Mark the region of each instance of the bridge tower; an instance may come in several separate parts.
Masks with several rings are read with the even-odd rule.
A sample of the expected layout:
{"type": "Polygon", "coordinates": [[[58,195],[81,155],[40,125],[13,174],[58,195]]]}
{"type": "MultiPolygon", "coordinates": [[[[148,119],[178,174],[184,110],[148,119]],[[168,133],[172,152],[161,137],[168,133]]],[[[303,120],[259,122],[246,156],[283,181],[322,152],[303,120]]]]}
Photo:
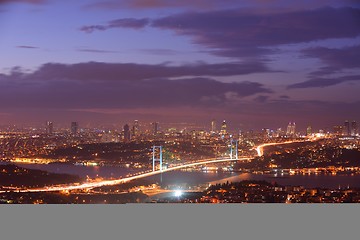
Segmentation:
{"type": "Polygon", "coordinates": [[[234,155],[235,155],[235,159],[238,160],[238,141],[236,140],[231,139],[230,142],[230,152],[229,156],[230,154],[230,159],[234,159],[234,155]]]}
{"type": "Polygon", "coordinates": [[[155,162],[158,161],[160,162],[160,171],[162,172],[163,157],[162,150],[162,146],[153,146],[153,159],[152,157],[153,163],[153,171],[155,171],[155,162]],[[159,155],[157,156],[159,156],[157,159],[156,154],[156,150],[159,149],[159,155]]]}

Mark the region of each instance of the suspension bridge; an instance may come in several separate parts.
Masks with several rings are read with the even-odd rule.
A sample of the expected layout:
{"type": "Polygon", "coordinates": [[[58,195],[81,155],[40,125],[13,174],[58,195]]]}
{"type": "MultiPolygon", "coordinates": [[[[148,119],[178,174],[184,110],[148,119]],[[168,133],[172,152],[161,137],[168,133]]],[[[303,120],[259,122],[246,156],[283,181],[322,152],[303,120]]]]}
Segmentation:
{"type": "MultiPolygon", "coordinates": [[[[148,177],[163,173],[181,169],[186,168],[202,165],[214,163],[218,163],[232,161],[247,161],[253,159],[253,157],[238,157],[238,140],[231,140],[229,146],[229,157],[203,159],[186,163],[182,163],[165,168],[163,166],[163,150],[162,146],[153,146],[152,151],[152,160],[153,166],[152,170],[149,170],[130,177],[121,178],[113,180],[104,180],[92,182],[78,183],[69,184],[65,185],[59,185],[49,186],[40,188],[18,189],[14,192],[49,192],[66,191],[86,189],[90,189],[107,186],[112,186],[128,182],[134,180],[148,177]],[[159,166],[155,166],[157,162],[159,162],[159,166]]],[[[288,142],[278,143],[268,143],[257,146],[256,151],[260,157],[263,153],[263,148],[267,146],[273,145],[293,143],[293,140],[288,142]]]]}

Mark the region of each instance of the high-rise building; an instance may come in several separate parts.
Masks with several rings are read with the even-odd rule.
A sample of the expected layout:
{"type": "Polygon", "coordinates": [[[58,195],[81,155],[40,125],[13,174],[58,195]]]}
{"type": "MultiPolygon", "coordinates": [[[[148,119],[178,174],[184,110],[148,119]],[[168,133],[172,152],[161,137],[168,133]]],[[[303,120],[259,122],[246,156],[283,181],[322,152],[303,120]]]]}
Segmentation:
{"type": "Polygon", "coordinates": [[[130,140],[131,135],[130,132],[130,128],[128,124],[125,124],[123,128],[124,137],[124,141],[127,142],[131,141],[130,140]]]}
{"type": "Polygon", "coordinates": [[[132,128],[132,135],[134,136],[138,136],[139,132],[139,122],[140,121],[136,120],[135,119],[134,124],[132,128]]]}
{"type": "Polygon", "coordinates": [[[287,133],[286,131],[287,136],[291,136],[295,135],[296,130],[296,126],[295,122],[289,122],[288,126],[287,127],[287,133]]]}
{"type": "Polygon", "coordinates": [[[46,123],[46,133],[50,135],[53,134],[53,122],[49,121],[47,122],[46,123]]]}
{"type": "Polygon", "coordinates": [[[350,130],[351,136],[356,136],[357,134],[357,125],[356,121],[352,121],[351,124],[351,132],[350,130]]]}
{"type": "Polygon", "coordinates": [[[346,136],[350,136],[351,134],[350,123],[347,119],[344,123],[344,135],[346,136]]]}
{"type": "Polygon", "coordinates": [[[221,135],[225,135],[227,132],[227,125],[225,119],[222,123],[221,128],[221,133],[220,131],[221,135]]]}
{"type": "Polygon", "coordinates": [[[309,136],[312,134],[312,127],[310,126],[308,126],[306,132],[308,137],[309,136]]]}
{"type": "Polygon", "coordinates": [[[75,135],[76,133],[77,135],[78,129],[78,122],[71,122],[71,133],[75,135]]]}
{"type": "Polygon", "coordinates": [[[344,127],[340,125],[336,125],[338,126],[334,126],[333,129],[334,134],[338,136],[344,135],[344,127]]]}
{"type": "Polygon", "coordinates": [[[216,131],[216,121],[213,119],[211,122],[211,133],[215,133],[216,131]]]}
{"type": "Polygon", "coordinates": [[[293,122],[291,134],[294,135],[296,134],[296,126],[295,122],[293,122]]]}
{"type": "Polygon", "coordinates": [[[159,124],[158,122],[154,122],[152,123],[153,127],[153,134],[156,135],[158,134],[159,128],[158,130],[159,124]]]}
{"type": "Polygon", "coordinates": [[[292,124],[290,121],[289,124],[288,123],[286,134],[289,135],[290,135],[292,126],[292,124]]]}

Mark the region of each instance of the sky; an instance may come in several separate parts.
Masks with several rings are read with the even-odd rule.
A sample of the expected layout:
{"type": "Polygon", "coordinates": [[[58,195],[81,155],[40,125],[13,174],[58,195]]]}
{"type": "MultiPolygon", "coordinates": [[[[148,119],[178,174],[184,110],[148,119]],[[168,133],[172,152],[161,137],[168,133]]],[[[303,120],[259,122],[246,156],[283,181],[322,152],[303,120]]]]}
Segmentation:
{"type": "Polygon", "coordinates": [[[95,0],[62,1],[58,0],[0,0],[0,124],[42,124],[46,121],[52,121],[56,124],[68,124],[72,121],[77,121],[83,126],[132,122],[136,119],[145,122],[185,122],[201,124],[210,128],[210,120],[215,119],[219,123],[225,119],[231,129],[285,128],[289,122],[295,122],[301,130],[310,125],[315,129],[326,128],[341,124],[346,120],[360,120],[360,2],[356,0],[241,0],[109,0],[105,1],[95,0]]]}

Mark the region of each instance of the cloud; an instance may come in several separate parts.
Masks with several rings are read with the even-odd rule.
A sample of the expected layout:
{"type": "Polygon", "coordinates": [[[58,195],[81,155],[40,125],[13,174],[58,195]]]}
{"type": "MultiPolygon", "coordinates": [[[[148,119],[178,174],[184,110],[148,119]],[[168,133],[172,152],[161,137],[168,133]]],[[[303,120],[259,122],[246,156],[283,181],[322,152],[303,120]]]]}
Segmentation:
{"type": "Polygon", "coordinates": [[[180,35],[187,35],[193,37],[193,42],[216,50],[216,54],[233,57],[237,57],[266,54],[269,47],[285,44],[292,44],[308,42],[333,38],[349,38],[358,36],[360,33],[360,9],[346,8],[323,8],[312,10],[305,10],[293,12],[262,14],[254,14],[241,10],[229,10],[178,14],[154,20],[151,25],[157,28],[172,30],[180,35]]]}
{"type": "Polygon", "coordinates": [[[301,88],[310,88],[319,87],[321,88],[335,85],[346,82],[360,81],[360,75],[354,75],[352,76],[345,76],[334,78],[316,78],[308,80],[303,82],[290,85],[287,87],[288,89],[301,88]]]}
{"type": "Polygon", "coordinates": [[[45,64],[33,72],[24,71],[20,68],[15,68],[8,74],[0,74],[0,89],[7,89],[0,95],[0,107],[7,108],[112,108],[132,108],[156,106],[163,107],[186,106],[198,106],[221,105],[231,100],[227,98],[228,92],[233,92],[239,99],[259,93],[272,93],[261,84],[252,82],[226,83],[220,82],[210,78],[220,76],[233,76],[262,71],[268,71],[261,63],[245,64],[234,63],[210,64],[201,63],[179,66],[115,63],[88,62],[76,64],[63,64],[51,63],[45,64]],[[206,99],[218,99],[218,101],[206,101],[206,99]],[[176,80],[170,78],[177,78],[176,80]]]}
{"type": "MultiPolygon", "coordinates": [[[[312,76],[319,76],[326,75],[338,72],[344,69],[349,69],[360,68],[360,45],[357,45],[338,49],[322,47],[310,48],[303,50],[303,54],[307,57],[319,58],[326,66],[321,68],[317,71],[311,73],[312,76]]],[[[360,28],[360,21],[359,26],[360,28]]]]}
{"type": "Polygon", "coordinates": [[[26,45],[19,45],[21,46],[16,46],[16,48],[29,49],[38,49],[38,47],[26,45]]]}
{"type": "Polygon", "coordinates": [[[222,10],[202,12],[187,12],[150,20],[148,19],[118,19],[103,25],[95,25],[85,26],[81,28],[82,31],[90,33],[96,30],[106,30],[112,28],[122,27],[139,29],[148,25],[155,28],[174,31],[178,35],[190,36],[195,44],[198,44],[208,48],[211,52],[222,56],[238,58],[251,57],[260,57],[265,55],[274,53],[275,47],[286,44],[295,44],[328,39],[339,38],[352,38],[360,35],[360,9],[352,8],[332,8],[328,7],[311,10],[302,10],[289,12],[267,13],[261,13],[254,11],[248,11],[240,9],[232,10],[222,10]]]}
{"type": "Polygon", "coordinates": [[[114,20],[109,22],[109,27],[121,27],[130,28],[134,28],[139,29],[137,28],[142,28],[145,26],[149,23],[149,19],[145,18],[139,19],[130,18],[126,18],[124,19],[120,19],[114,20]]]}
{"type": "Polygon", "coordinates": [[[316,71],[310,73],[309,76],[310,79],[306,81],[290,85],[287,87],[288,89],[299,88],[312,88],[316,87],[320,88],[332,86],[346,82],[352,82],[360,80],[360,75],[350,75],[348,74],[344,76],[334,76],[334,74],[340,74],[344,75],[344,70],[354,70],[358,73],[360,66],[360,55],[358,54],[360,51],[360,45],[351,46],[342,48],[335,48],[319,47],[309,48],[301,51],[305,57],[317,58],[320,59],[325,66],[321,67],[316,71]]]}
{"type": "Polygon", "coordinates": [[[118,53],[118,51],[103,50],[99,49],[91,49],[85,48],[81,48],[76,50],[80,52],[95,53],[118,53]]]}
{"type": "Polygon", "coordinates": [[[170,8],[171,9],[194,9],[203,10],[240,7],[243,8],[252,9],[257,8],[263,11],[268,11],[273,8],[277,9],[278,12],[281,9],[295,9],[314,8],[328,6],[334,6],[336,7],[349,5],[354,6],[359,5],[356,0],[304,0],[295,2],[290,0],[244,0],[240,1],[236,0],[185,0],[177,1],[179,0],[110,0],[106,1],[99,1],[86,5],[86,8],[111,10],[118,9],[124,9],[124,8],[137,10],[158,9],[170,8]]]}
{"type": "Polygon", "coordinates": [[[108,26],[100,25],[85,25],[87,26],[82,26],[79,30],[87,33],[91,33],[95,31],[96,30],[100,31],[104,31],[108,29],[108,26]]]}
{"type": "Polygon", "coordinates": [[[125,19],[118,19],[110,21],[107,24],[103,25],[89,25],[81,27],[80,30],[87,33],[91,33],[95,31],[95,30],[104,31],[113,28],[128,28],[139,29],[143,28],[147,25],[149,24],[149,19],[145,18],[141,19],[127,18],[123,18],[125,19]]]}
{"type": "MultiPolygon", "coordinates": [[[[110,10],[115,9],[121,9],[125,8],[138,10],[141,9],[151,9],[174,8],[186,8],[207,9],[221,6],[225,5],[223,0],[195,0],[197,1],[189,0],[184,0],[180,1],[176,0],[120,0],[116,1],[116,0],[111,1],[100,1],[87,5],[86,4],[86,8],[99,9],[106,9],[110,10]]],[[[238,0],[226,0],[226,4],[236,4],[238,0]]]]}
{"type": "Polygon", "coordinates": [[[25,74],[20,71],[16,71],[5,78],[20,78],[24,80],[43,80],[47,81],[51,80],[72,79],[89,82],[90,81],[98,81],[102,82],[107,81],[124,81],[141,80],[157,78],[169,78],[191,76],[232,76],[249,74],[253,73],[272,72],[260,62],[236,63],[226,63],[212,64],[200,63],[185,65],[173,66],[162,64],[154,65],[146,64],[124,63],[114,63],[86,62],[88,63],[68,64],[50,63],[42,65],[39,69],[29,74],[25,74]]]}
{"type": "Polygon", "coordinates": [[[3,4],[17,3],[21,3],[36,4],[42,4],[48,1],[46,0],[0,0],[0,5],[3,4]]]}
{"type": "MultiPolygon", "coordinates": [[[[202,106],[205,107],[226,104],[227,100],[226,95],[229,91],[236,93],[239,98],[249,96],[260,93],[272,93],[269,89],[264,88],[262,84],[250,82],[228,83],[220,82],[210,78],[184,78],[176,80],[171,80],[164,78],[143,79],[135,81],[92,81],[86,77],[82,78],[77,75],[60,75],[52,79],[40,80],[45,76],[50,76],[50,71],[43,74],[36,73],[36,74],[19,73],[5,76],[0,74],[0,89],[7,89],[0,95],[0,105],[1,109],[26,108],[80,109],[89,108],[126,108],[167,107],[202,106]],[[204,101],[205,97],[221,99],[217,103],[204,101]]],[[[47,71],[45,67],[39,71],[47,71]]]]}
{"type": "Polygon", "coordinates": [[[274,127],[285,126],[289,120],[296,119],[297,123],[310,123],[323,127],[324,121],[342,122],[344,117],[353,118],[360,117],[358,111],[352,111],[359,108],[359,103],[331,103],[315,101],[292,101],[285,96],[278,100],[273,100],[272,90],[259,83],[245,81],[241,82],[220,82],[216,80],[214,74],[221,75],[239,72],[234,70],[230,71],[232,64],[226,65],[202,64],[176,67],[163,65],[122,64],[92,63],[85,63],[65,65],[52,63],[44,65],[34,72],[28,72],[17,68],[8,74],[0,74],[0,89],[4,90],[0,96],[0,110],[12,115],[6,118],[18,122],[23,120],[43,122],[50,117],[56,122],[74,120],[86,122],[122,121],[128,121],[136,117],[141,120],[174,121],[186,120],[193,121],[200,119],[208,121],[213,117],[225,119],[231,124],[245,123],[247,128],[259,128],[259,126],[274,127]],[[192,75],[203,73],[202,77],[186,77],[192,75]],[[139,74],[146,70],[147,74],[139,74]],[[94,76],[97,71],[101,74],[94,76]],[[204,77],[209,74],[213,77],[204,77]],[[176,80],[170,79],[176,76],[176,80]]]}

